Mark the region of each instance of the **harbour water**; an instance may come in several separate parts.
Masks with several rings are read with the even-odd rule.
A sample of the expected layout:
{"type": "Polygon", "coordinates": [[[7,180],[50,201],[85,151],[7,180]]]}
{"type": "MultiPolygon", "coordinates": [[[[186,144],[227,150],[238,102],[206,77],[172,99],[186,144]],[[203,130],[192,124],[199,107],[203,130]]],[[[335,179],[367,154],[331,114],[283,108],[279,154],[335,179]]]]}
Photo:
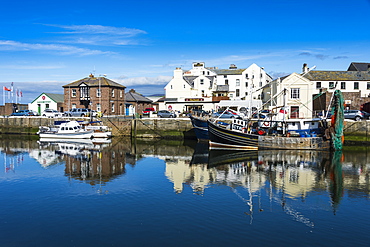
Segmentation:
{"type": "Polygon", "coordinates": [[[10,138],[2,138],[0,142],[2,168],[0,172],[0,212],[0,246],[200,246],[368,246],[370,226],[370,150],[365,147],[348,147],[343,152],[331,153],[327,152],[271,151],[236,152],[209,151],[207,144],[194,142],[136,141],[116,138],[106,142],[78,143],[53,143],[44,141],[10,138]]]}

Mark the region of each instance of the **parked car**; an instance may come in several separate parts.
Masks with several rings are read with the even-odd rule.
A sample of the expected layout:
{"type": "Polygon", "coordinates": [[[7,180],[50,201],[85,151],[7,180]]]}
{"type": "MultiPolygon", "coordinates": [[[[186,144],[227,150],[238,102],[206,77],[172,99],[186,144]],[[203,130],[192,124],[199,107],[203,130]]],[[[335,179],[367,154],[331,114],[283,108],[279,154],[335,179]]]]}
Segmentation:
{"type": "Polygon", "coordinates": [[[62,113],[56,110],[50,109],[45,109],[41,114],[41,116],[46,117],[53,118],[62,117],[62,113]]]}
{"type": "Polygon", "coordinates": [[[165,110],[161,110],[157,112],[157,116],[161,118],[175,118],[178,116],[173,112],[172,112],[165,110]]]}
{"type": "Polygon", "coordinates": [[[63,115],[67,117],[89,117],[91,113],[93,117],[95,117],[97,116],[97,112],[90,109],[82,108],[73,108],[68,111],[64,112],[64,114],[63,115]]]}
{"type": "Polygon", "coordinates": [[[12,116],[36,116],[36,114],[31,110],[20,110],[11,114],[9,115],[12,116]]]}
{"type": "Polygon", "coordinates": [[[196,116],[208,116],[209,114],[210,113],[204,110],[192,110],[192,113],[196,116]]]}
{"type": "Polygon", "coordinates": [[[358,121],[362,120],[363,119],[370,119],[370,114],[366,112],[359,110],[344,110],[344,118],[347,119],[352,119],[358,121]]]}
{"type": "Polygon", "coordinates": [[[321,111],[317,113],[317,116],[321,118],[325,117],[330,118],[332,115],[331,111],[327,112],[328,111],[321,111]]]}
{"type": "Polygon", "coordinates": [[[155,111],[156,113],[155,108],[144,108],[146,109],[142,112],[144,116],[145,115],[149,115],[151,113],[155,113],[155,111]]]}
{"type": "Polygon", "coordinates": [[[223,112],[217,112],[212,114],[211,117],[216,118],[229,118],[242,119],[242,117],[240,115],[233,113],[229,111],[225,111],[223,112]]]}

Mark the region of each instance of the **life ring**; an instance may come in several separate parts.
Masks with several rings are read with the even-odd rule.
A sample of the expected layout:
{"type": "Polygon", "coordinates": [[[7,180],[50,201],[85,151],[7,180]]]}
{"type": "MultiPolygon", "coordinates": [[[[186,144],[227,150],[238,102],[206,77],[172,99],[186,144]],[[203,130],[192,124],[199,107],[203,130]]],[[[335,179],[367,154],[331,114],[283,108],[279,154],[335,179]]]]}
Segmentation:
{"type": "Polygon", "coordinates": [[[266,128],[267,127],[271,124],[269,122],[265,121],[264,120],[263,124],[266,128]]]}

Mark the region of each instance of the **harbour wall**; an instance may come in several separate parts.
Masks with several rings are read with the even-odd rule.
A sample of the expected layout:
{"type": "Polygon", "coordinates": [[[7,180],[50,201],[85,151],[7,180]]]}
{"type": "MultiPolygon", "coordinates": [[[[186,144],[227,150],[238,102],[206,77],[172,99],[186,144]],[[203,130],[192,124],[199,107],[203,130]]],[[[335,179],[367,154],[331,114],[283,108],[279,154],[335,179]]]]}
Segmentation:
{"type": "MultiPolygon", "coordinates": [[[[196,139],[195,133],[194,133],[190,119],[186,118],[167,119],[155,118],[129,119],[121,117],[105,117],[101,119],[104,124],[111,128],[113,136],[144,138],[180,139],[196,139]]],[[[65,120],[82,120],[87,121],[91,119],[87,118],[63,118],[57,119],[41,117],[5,117],[0,119],[0,134],[12,134],[35,135],[39,129],[39,126],[50,126],[54,124],[54,121],[65,120]]]]}
{"type": "MultiPolygon", "coordinates": [[[[113,136],[144,138],[155,138],[181,140],[182,139],[196,139],[191,122],[189,118],[171,118],[167,119],[157,118],[128,119],[121,117],[103,117],[101,121],[112,129],[113,136]]],[[[40,125],[41,126],[49,126],[53,124],[55,120],[91,120],[87,118],[63,118],[57,119],[41,117],[4,117],[0,119],[0,134],[13,134],[36,135],[40,125]]],[[[349,143],[353,141],[370,142],[370,121],[344,121],[344,131],[345,141],[349,143]]]]}

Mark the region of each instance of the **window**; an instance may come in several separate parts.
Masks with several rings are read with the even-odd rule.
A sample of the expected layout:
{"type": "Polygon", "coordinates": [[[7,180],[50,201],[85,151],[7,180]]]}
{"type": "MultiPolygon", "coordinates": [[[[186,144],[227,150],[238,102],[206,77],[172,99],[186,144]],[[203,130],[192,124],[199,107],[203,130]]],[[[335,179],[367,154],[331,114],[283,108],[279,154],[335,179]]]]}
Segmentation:
{"type": "Polygon", "coordinates": [[[89,98],[89,88],[86,86],[81,86],[80,89],[80,98],[84,99],[89,98]]]}
{"type": "Polygon", "coordinates": [[[120,90],[120,98],[124,97],[123,96],[123,90],[120,90]]]}
{"type": "Polygon", "coordinates": [[[227,78],[227,75],[224,75],[224,78],[227,78]]]}
{"type": "Polygon", "coordinates": [[[262,87],[262,81],[260,81],[259,86],[260,87],[262,87]]]}
{"type": "Polygon", "coordinates": [[[299,99],[300,97],[300,88],[291,88],[291,99],[299,99]]]}
{"type": "Polygon", "coordinates": [[[77,93],[76,94],[76,89],[72,89],[71,95],[72,97],[76,97],[77,93]]]}
{"type": "Polygon", "coordinates": [[[185,84],[183,86],[185,89],[185,84]]]}
{"type": "Polygon", "coordinates": [[[226,78],[225,82],[225,85],[228,85],[228,80],[226,78]]]}
{"type": "Polygon", "coordinates": [[[335,87],[334,82],[329,82],[329,89],[334,89],[335,87]]]}
{"type": "Polygon", "coordinates": [[[204,80],[202,79],[200,79],[200,84],[203,85],[204,84],[204,80]]]}
{"type": "Polygon", "coordinates": [[[97,103],[96,108],[97,111],[100,112],[101,112],[101,104],[99,103],[97,103]]]}
{"type": "Polygon", "coordinates": [[[248,82],[246,82],[245,85],[246,88],[248,88],[248,82]]]}
{"type": "Polygon", "coordinates": [[[111,97],[115,97],[115,90],[113,89],[112,88],[111,97]]]}
{"type": "Polygon", "coordinates": [[[370,82],[367,82],[367,89],[370,90],[370,82]]]}
{"type": "Polygon", "coordinates": [[[173,89],[172,85],[170,85],[170,89],[173,89]]]}
{"type": "Polygon", "coordinates": [[[96,97],[101,97],[101,90],[99,87],[96,91],[96,97]]]}
{"type": "Polygon", "coordinates": [[[346,89],[346,83],[345,82],[341,82],[341,89],[346,89]]]}
{"type": "Polygon", "coordinates": [[[354,89],[359,89],[359,82],[354,82],[354,89]]]}
{"type": "Polygon", "coordinates": [[[112,103],[111,112],[115,112],[115,107],[114,103],[112,103]]]}
{"type": "Polygon", "coordinates": [[[240,89],[236,89],[236,97],[239,97],[240,95],[240,89]]]}
{"type": "Polygon", "coordinates": [[[47,109],[51,107],[50,106],[49,104],[45,104],[45,108],[47,109]]]}
{"type": "Polygon", "coordinates": [[[236,86],[240,86],[240,79],[236,79],[236,86]]]}
{"type": "Polygon", "coordinates": [[[77,107],[75,103],[73,104],[72,105],[72,109],[75,109],[77,107]]]}
{"type": "Polygon", "coordinates": [[[321,82],[316,82],[316,89],[320,89],[322,87],[321,82]]]}
{"type": "Polygon", "coordinates": [[[202,97],[204,97],[205,93],[204,95],[204,90],[200,91],[202,92],[202,97]]]}
{"type": "Polygon", "coordinates": [[[245,77],[246,75],[246,79],[248,79],[248,74],[246,72],[245,77]]]}

